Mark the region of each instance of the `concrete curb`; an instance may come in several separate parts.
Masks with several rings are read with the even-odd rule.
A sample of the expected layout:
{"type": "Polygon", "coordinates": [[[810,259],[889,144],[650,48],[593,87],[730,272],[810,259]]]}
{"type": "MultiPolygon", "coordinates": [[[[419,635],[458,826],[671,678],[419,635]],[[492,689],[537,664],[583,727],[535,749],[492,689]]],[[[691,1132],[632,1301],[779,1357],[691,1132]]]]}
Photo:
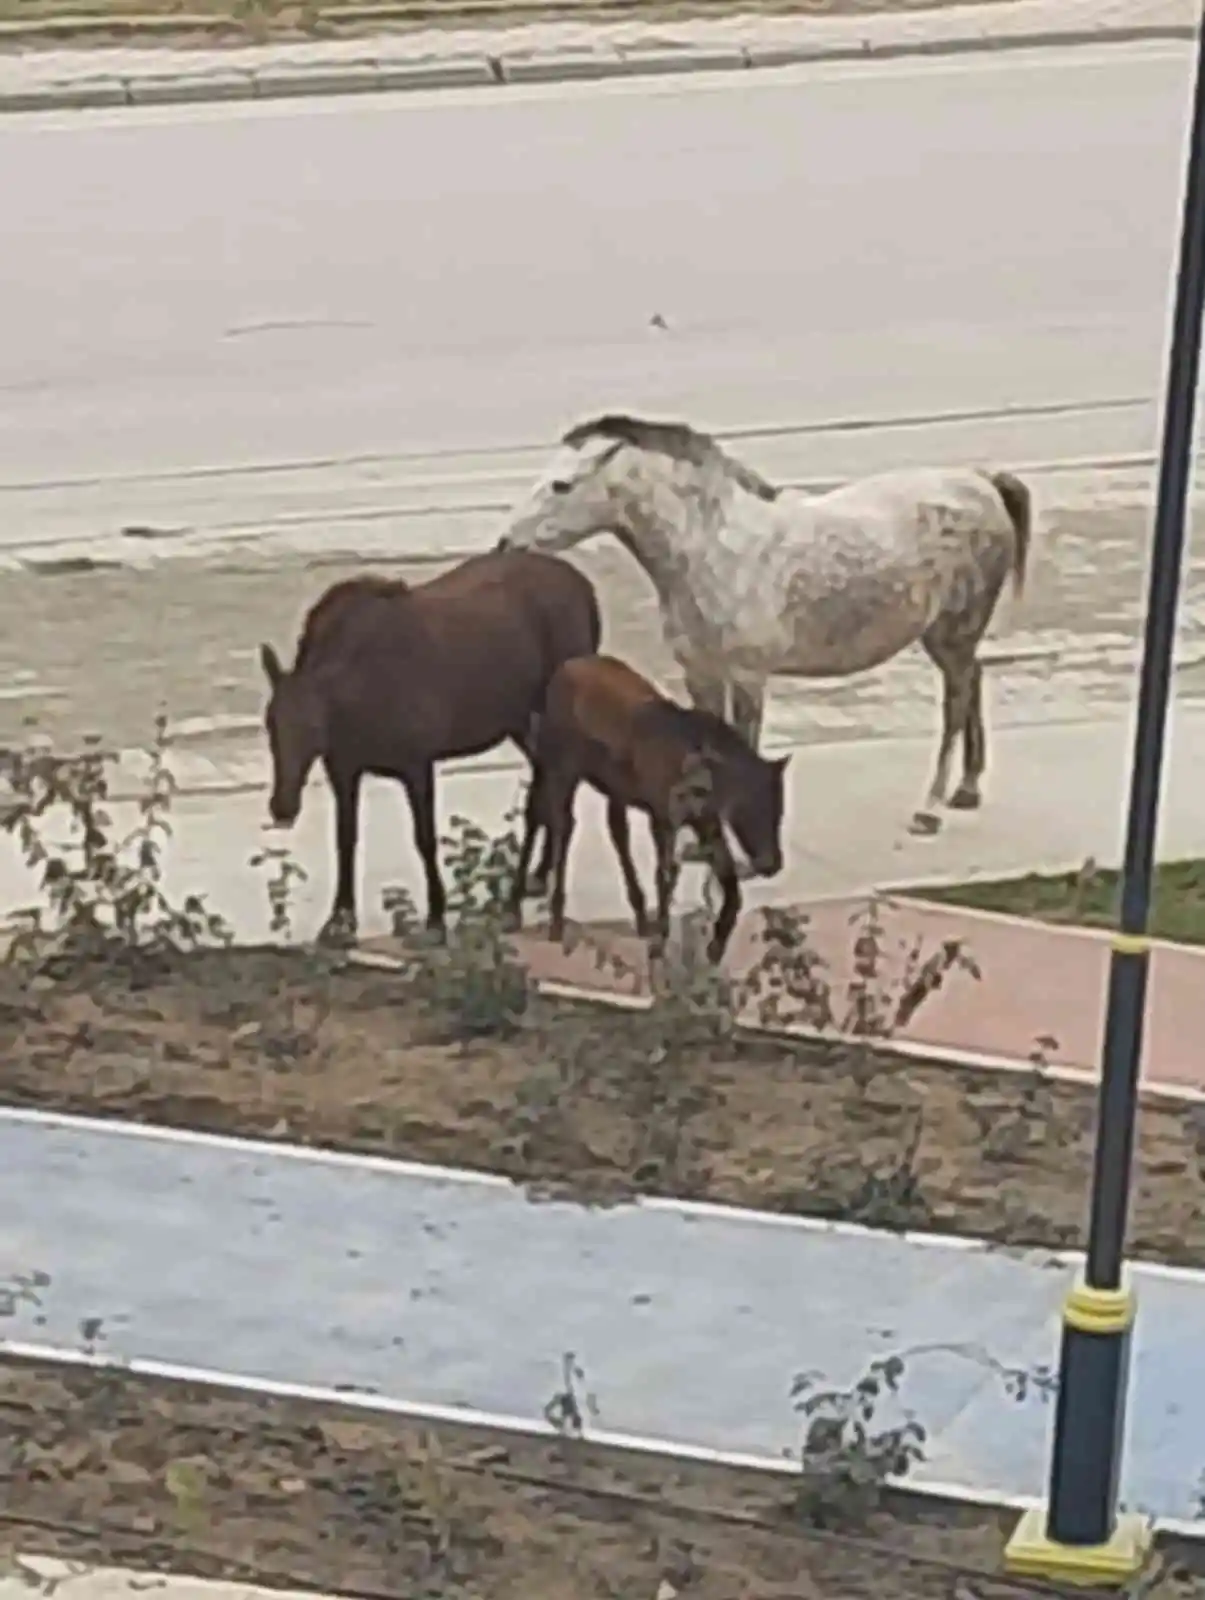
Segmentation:
{"type": "Polygon", "coordinates": [[[611,46],[589,51],[535,53],[513,56],[485,54],[416,62],[364,60],[322,64],[122,76],[103,75],[0,91],[0,113],[226,101],[557,82],[813,64],[900,59],[1077,45],[1189,40],[1197,36],[1195,23],[1120,24],[1075,28],[1043,27],[1007,35],[976,30],[932,38],[878,43],[868,36],[856,43],[709,45],[624,50],[611,46]]]}

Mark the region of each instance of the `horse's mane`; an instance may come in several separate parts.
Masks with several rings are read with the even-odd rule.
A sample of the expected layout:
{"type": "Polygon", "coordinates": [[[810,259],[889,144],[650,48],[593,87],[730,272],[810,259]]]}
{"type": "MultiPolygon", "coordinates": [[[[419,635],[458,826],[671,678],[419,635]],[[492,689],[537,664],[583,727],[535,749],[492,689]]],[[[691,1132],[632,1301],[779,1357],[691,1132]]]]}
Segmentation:
{"type": "Polygon", "coordinates": [[[643,419],[624,414],[604,414],[576,424],[562,436],[562,442],[572,448],[579,448],[591,439],[600,438],[655,452],[702,467],[717,463],[740,486],[760,499],[772,501],[779,497],[780,489],[724,450],[711,435],[683,422],[662,422],[643,419]]]}
{"type": "Polygon", "coordinates": [[[325,591],[308,611],[303,621],[294,662],[294,671],[312,662],[317,651],[331,640],[336,630],[358,604],[368,600],[399,598],[411,592],[411,586],[403,580],[368,574],[337,582],[325,591]]]}
{"type": "Polygon", "coordinates": [[[643,709],[648,723],[670,737],[676,737],[699,755],[711,750],[723,760],[747,765],[760,763],[760,758],[740,733],[721,717],[709,711],[686,706],[667,698],[658,698],[643,709]]]}

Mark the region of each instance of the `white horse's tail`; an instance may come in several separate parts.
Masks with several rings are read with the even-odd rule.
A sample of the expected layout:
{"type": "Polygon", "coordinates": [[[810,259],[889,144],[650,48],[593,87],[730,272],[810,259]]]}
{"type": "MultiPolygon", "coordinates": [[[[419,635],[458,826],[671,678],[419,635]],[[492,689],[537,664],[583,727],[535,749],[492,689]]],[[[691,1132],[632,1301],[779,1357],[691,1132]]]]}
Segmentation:
{"type": "Polygon", "coordinates": [[[999,494],[1015,530],[1015,543],[1012,573],[1015,593],[1019,596],[1024,592],[1032,531],[1032,497],[1028,486],[1017,476],[1007,471],[989,472],[988,477],[999,494]]]}

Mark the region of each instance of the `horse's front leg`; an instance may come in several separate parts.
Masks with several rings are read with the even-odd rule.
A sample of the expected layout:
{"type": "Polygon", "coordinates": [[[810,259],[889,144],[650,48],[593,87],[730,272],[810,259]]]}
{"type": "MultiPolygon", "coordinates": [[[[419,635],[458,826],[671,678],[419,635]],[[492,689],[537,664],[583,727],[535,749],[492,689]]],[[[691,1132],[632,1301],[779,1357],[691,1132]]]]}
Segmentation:
{"type": "Polygon", "coordinates": [[[687,694],[694,708],[727,719],[729,691],[725,678],[709,668],[702,668],[695,659],[687,661],[678,658],[683,672],[687,694]]]}
{"type": "Polygon", "coordinates": [[[434,766],[429,763],[402,778],[412,815],[415,844],[424,868],[427,896],[427,928],[442,937],[446,919],[446,896],[439,869],[435,806],[434,766]]]}
{"type": "Polygon", "coordinates": [[[759,751],[764,717],[766,687],[764,681],[756,684],[734,682],[732,686],[732,724],[755,752],[759,751]]]}
{"type": "MultiPolygon", "coordinates": [[[[672,902],[678,875],[678,866],[675,856],[676,829],[671,819],[654,818],[652,828],[656,862],[655,877],[657,905],[655,924],[650,943],[650,955],[661,956],[669,939],[672,902]]],[[[706,859],[706,853],[699,847],[699,859],[706,859]]]]}
{"type": "MultiPolygon", "coordinates": [[[[735,693],[725,679],[709,667],[703,667],[697,657],[679,657],[679,664],[683,672],[688,696],[694,708],[729,721],[729,700],[735,693]]],[[[696,839],[692,838],[681,844],[680,859],[682,863],[693,864],[703,861],[705,857],[701,847],[696,839]]]]}
{"type": "Polygon", "coordinates": [[[739,916],[742,900],[738,871],[721,823],[716,819],[708,819],[694,824],[700,848],[709,862],[721,892],[721,903],[708,946],[708,959],[717,966],[722,960],[739,916]]]}
{"type": "Polygon", "coordinates": [[[336,883],[332,909],[318,936],[320,943],[335,946],[354,945],[357,932],[355,878],[358,837],[359,803],[362,773],[337,768],[324,762],[335,805],[336,883]]]}

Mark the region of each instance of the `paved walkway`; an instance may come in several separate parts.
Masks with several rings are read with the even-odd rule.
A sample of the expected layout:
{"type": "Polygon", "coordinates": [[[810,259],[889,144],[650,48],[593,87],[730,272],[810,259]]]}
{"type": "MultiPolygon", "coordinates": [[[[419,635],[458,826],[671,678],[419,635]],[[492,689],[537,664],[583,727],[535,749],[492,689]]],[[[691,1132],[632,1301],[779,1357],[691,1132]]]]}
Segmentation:
{"type": "Polygon", "coordinates": [[[150,1591],[159,1600],[333,1600],[310,1591],[269,1589],[249,1584],[201,1579],[163,1571],[148,1577],[147,1571],[104,1566],[94,1567],[47,1556],[30,1554],[16,1557],[25,1574],[11,1571],[7,1562],[0,1578],[0,1600],[33,1600],[35,1593],[54,1594],[58,1600],[140,1600],[150,1591]]]}
{"type": "MultiPolygon", "coordinates": [[[[1129,735],[1128,718],[1106,716],[1093,723],[1003,728],[994,737],[986,803],[980,814],[949,814],[944,833],[928,840],[910,836],[905,825],[930,773],[932,737],[885,738],[810,747],[796,752],[789,767],[783,874],[775,881],[747,886],[749,907],[864,894],[883,884],[1075,868],[1089,855],[1104,863],[1119,859],[1129,735]]],[[[247,865],[252,853],[281,839],[265,832],[266,799],[263,792],[182,798],[174,812],[175,834],[167,849],[167,886],[173,896],[203,890],[245,941],[266,936],[269,912],[262,879],[247,865]]],[[[362,841],[362,922],[366,936],[388,930],[379,900],[384,885],[401,884],[418,893],[421,881],[404,802],[395,784],[366,784],[362,841]]],[[[1160,846],[1164,858],[1205,854],[1205,810],[1199,802],[1205,768],[1205,706],[1178,706],[1167,769],[1160,846]]],[[[627,921],[627,907],[596,795],[583,794],[570,872],[569,914],[583,921],[627,921]]],[[[288,841],[309,876],[294,898],[298,937],[312,938],[328,908],[332,887],[332,822],[326,789],[313,783],[300,822],[288,841]]],[[[439,790],[441,826],[461,812],[494,831],[520,795],[520,773],[477,769],[445,776],[439,790]]],[[[8,846],[0,840],[0,915],[33,899],[36,888],[8,846]]],[[[643,829],[633,830],[636,858],[646,877],[652,868],[643,829]]],[[[683,883],[682,904],[689,907],[698,896],[701,874],[693,869],[683,883]]],[[[113,807],[119,828],[136,820],[132,805],[113,807]]]]}
{"type": "Polygon", "coordinates": [[[715,18],[539,21],[512,27],[410,29],[371,37],[200,48],[145,46],[92,48],[20,48],[26,30],[18,23],[0,29],[0,39],[18,47],[0,58],[0,110],[194,102],[380,90],[480,87],[665,72],[741,69],[793,62],[817,62],[1103,41],[1191,37],[1201,19],[1194,0],[997,0],[993,3],[936,5],[931,9],[828,16],[767,15],[756,10],[715,18]]]}
{"type": "MultiPolygon", "coordinates": [[[[592,1210],[565,1203],[533,1203],[504,1180],[120,1127],[0,1112],[0,1282],[37,1271],[50,1275],[40,1306],[20,1304],[3,1328],[8,1345],[78,1350],[84,1319],[99,1319],[101,1356],[318,1391],[354,1390],[369,1407],[489,1414],[501,1424],[536,1424],[560,1382],[563,1353],[575,1352],[600,1409],[596,1431],[776,1461],[799,1446],[789,1389],[796,1374],[812,1369],[847,1387],[873,1358],[938,1343],[982,1354],[918,1353],[908,1363],[902,1403],[930,1430],[929,1456],[919,1480],[1008,1495],[1042,1494],[1051,1408],[1038,1398],[1016,1403],[983,1358],[1025,1368],[1054,1361],[1057,1311],[1072,1269],[1054,1258],[843,1229],[795,1219],[655,1202],[592,1210]]],[[[1197,1381],[1205,1322],[1205,1277],[1146,1266],[1133,1269],[1141,1300],[1123,1492],[1128,1503],[1162,1516],[1192,1516],[1205,1452],[1205,1388],[1197,1381]]]]}
{"type": "MultiPolygon", "coordinates": [[[[957,940],[979,969],[978,980],[967,970],[953,970],[942,987],[894,1037],[905,1043],[1024,1062],[1038,1049],[1048,1064],[1096,1074],[1100,1063],[1109,955],[1107,932],[1051,925],[895,898],[876,905],[884,929],[880,992],[889,1008],[902,991],[908,961],[918,949],[922,958],[957,940]]],[[[1146,1083],[1205,1090],[1205,1054],[1197,1042],[1205,1032],[1205,950],[1163,944],[1153,955],[1143,1072],[1146,1083]]],[[[644,985],[615,978],[615,966],[599,958],[604,951],[628,970],[646,971],[643,947],[622,924],[608,923],[590,928],[591,948],[579,946],[569,955],[533,934],[523,938],[524,960],[541,979],[597,989],[638,991],[644,985]]],[[[847,1012],[854,943],[871,901],[864,895],[803,904],[793,909],[807,917],[810,943],[824,961],[836,1010],[847,1012]]],[[[754,912],[742,919],[729,950],[728,967],[736,974],[746,973],[761,955],[760,916],[754,912]]],[[[816,1026],[816,1017],[787,1012],[781,1020],[816,1026]]]]}

